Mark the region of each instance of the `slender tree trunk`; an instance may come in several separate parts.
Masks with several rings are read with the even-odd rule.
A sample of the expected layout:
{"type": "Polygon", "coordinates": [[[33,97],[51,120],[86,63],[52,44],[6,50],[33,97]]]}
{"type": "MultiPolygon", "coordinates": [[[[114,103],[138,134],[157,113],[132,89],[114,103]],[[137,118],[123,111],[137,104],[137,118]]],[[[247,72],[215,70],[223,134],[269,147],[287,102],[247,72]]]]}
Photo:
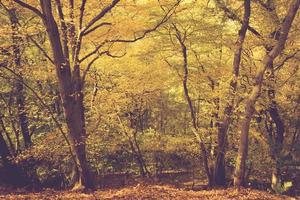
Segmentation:
{"type": "Polygon", "coordinates": [[[271,157],[274,161],[274,165],[272,171],[271,185],[274,190],[275,190],[282,186],[281,168],[281,164],[280,157],[283,146],[284,136],[285,129],[284,124],[279,114],[276,101],[273,99],[270,104],[268,110],[268,112],[272,120],[271,121],[271,127],[274,122],[276,128],[275,130],[271,129],[268,130],[269,134],[270,146],[270,151],[271,157]]]}
{"type": "Polygon", "coordinates": [[[10,152],[5,140],[3,136],[3,132],[4,131],[0,130],[0,155],[3,162],[3,165],[6,166],[7,166],[9,162],[8,157],[10,156],[10,152]]]}
{"type": "Polygon", "coordinates": [[[136,137],[137,137],[137,129],[136,131],[133,135],[133,139],[132,143],[133,147],[135,146],[135,148],[134,148],[136,153],[137,160],[139,164],[141,171],[141,175],[144,177],[148,176],[149,178],[151,175],[148,169],[146,164],[141,150],[136,137]]]}
{"type": "Polygon", "coordinates": [[[225,186],[226,182],[225,161],[225,155],[226,151],[225,147],[227,134],[229,126],[231,122],[231,116],[233,112],[235,99],[235,94],[237,90],[237,83],[239,75],[240,64],[241,60],[241,56],[244,42],[249,23],[250,15],[251,11],[250,0],[244,0],[244,15],[242,27],[239,31],[239,35],[238,39],[236,43],[236,50],[234,55],[233,68],[233,78],[230,84],[230,97],[229,101],[225,107],[223,114],[223,120],[219,123],[218,132],[218,143],[216,160],[215,164],[214,179],[214,183],[219,186],[225,186]]]}
{"type": "Polygon", "coordinates": [[[69,54],[65,55],[61,43],[59,30],[56,22],[53,16],[51,4],[51,0],[41,0],[41,6],[44,16],[43,21],[47,31],[54,59],[59,85],[61,98],[67,125],[72,150],[75,158],[77,174],[78,174],[76,182],[73,189],[82,189],[93,188],[93,185],[88,168],[86,155],[85,140],[86,139],[85,122],[83,99],[82,86],[80,75],[79,65],[75,64],[72,74],[69,59],[69,54]]]}
{"type": "Polygon", "coordinates": [[[13,155],[15,154],[15,149],[11,138],[4,124],[3,116],[1,112],[0,113],[0,128],[2,128],[2,130],[5,134],[8,141],[9,147],[10,148],[13,155]]]}
{"type": "Polygon", "coordinates": [[[17,130],[15,123],[15,116],[13,114],[12,107],[13,101],[12,94],[11,92],[8,100],[7,103],[5,99],[2,95],[1,98],[6,105],[8,114],[10,116],[8,116],[11,127],[11,129],[15,136],[15,153],[19,153],[21,149],[19,137],[19,130],[17,130]]]}
{"type": "Polygon", "coordinates": [[[184,41],[181,35],[181,34],[175,25],[173,24],[176,31],[176,35],[177,39],[180,44],[183,58],[183,68],[184,72],[183,79],[183,83],[184,94],[188,104],[192,121],[193,129],[193,133],[199,145],[200,153],[202,157],[203,161],[203,165],[205,170],[208,181],[208,185],[212,185],[213,183],[213,179],[209,166],[209,160],[207,150],[205,146],[205,144],[199,132],[199,129],[197,125],[196,116],[194,108],[192,104],[192,101],[189,94],[188,85],[188,72],[189,74],[188,68],[187,53],[187,49],[184,43],[184,41]]]}
{"type": "Polygon", "coordinates": [[[129,144],[132,152],[140,169],[140,174],[142,177],[146,177],[146,175],[150,172],[147,169],[146,165],[145,165],[141,151],[140,151],[136,141],[129,136],[128,133],[125,133],[125,135],[128,139],[129,144]]]}
{"type": "Polygon", "coordinates": [[[255,108],[255,104],[260,94],[263,81],[264,74],[266,70],[273,62],[276,57],[283,51],[292,23],[297,12],[300,4],[300,0],[294,0],[290,6],[290,7],[281,28],[281,33],[278,41],[276,45],[271,52],[267,54],[263,60],[262,67],[259,69],[255,78],[255,82],[253,87],[251,93],[247,99],[245,105],[244,118],[241,124],[241,134],[239,146],[238,155],[236,160],[236,164],[234,178],[234,186],[239,188],[245,184],[245,177],[246,163],[248,151],[248,140],[250,124],[255,108]]]}
{"type": "MultiPolygon", "coordinates": [[[[266,127],[268,132],[269,140],[270,151],[270,155],[274,162],[274,165],[272,166],[271,187],[276,191],[280,187],[281,189],[282,185],[281,168],[280,156],[282,149],[285,129],[284,124],[279,114],[277,103],[275,98],[276,98],[275,84],[276,84],[275,80],[275,76],[274,63],[272,62],[267,70],[271,73],[267,78],[269,79],[266,84],[267,90],[267,95],[269,100],[268,104],[268,108],[266,110],[266,127]],[[267,113],[270,117],[270,128],[267,124],[268,118],[267,113]],[[275,131],[272,127],[274,123],[276,127],[275,131]]],[[[276,5],[273,0],[269,0],[266,5],[271,16],[275,16],[276,21],[279,23],[280,21],[277,15],[276,10],[276,5]]],[[[278,41],[280,34],[280,25],[279,28],[270,34],[269,37],[278,41]]],[[[267,54],[275,47],[271,45],[266,45],[265,47],[267,54]]]]}
{"type": "MultiPolygon", "coordinates": [[[[24,141],[25,148],[28,148],[32,143],[29,131],[29,128],[27,114],[25,110],[25,100],[23,82],[22,80],[16,80],[15,87],[16,102],[17,104],[18,114],[20,126],[21,131],[24,141]]],[[[13,51],[14,60],[15,66],[17,71],[21,72],[22,68],[21,59],[21,53],[20,44],[22,40],[18,35],[18,19],[16,15],[16,10],[17,9],[13,8],[8,10],[12,31],[13,51]]]]}

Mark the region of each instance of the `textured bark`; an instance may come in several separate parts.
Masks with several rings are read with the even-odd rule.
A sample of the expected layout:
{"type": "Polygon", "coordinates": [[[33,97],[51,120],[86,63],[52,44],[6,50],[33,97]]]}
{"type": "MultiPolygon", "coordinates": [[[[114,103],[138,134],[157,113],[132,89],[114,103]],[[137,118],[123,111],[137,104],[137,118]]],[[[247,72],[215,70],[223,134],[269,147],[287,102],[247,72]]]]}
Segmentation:
{"type": "Polygon", "coordinates": [[[231,122],[231,116],[233,112],[235,100],[235,94],[237,90],[237,83],[239,75],[240,64],[241,60],[241,56],[244,42],[249,23],[250,16],[251,10],[250,4],[250,0],[244,0],[244,12],[243,23],[239,31],[239,35],[238,39],[236,43],[236,50],[234,54],[233,69],[233,78],[230,84],[229,96],[230,98],[223,112],[223,119],[219,122],[218,127],[218,143],[216,160],[215,164],[214,179],[214,184],[221,186],[225,186],[226,182],[225,161],[225,155],[226,151],[225,147],[227,134],[229,126],[231,122]]]}
{"type": "MultiPolygon", "coordinates": [[[[32,143],[30,135],[27,114],[25,110],[25,100],[24,91],[23,80],[22,80],[17,79],[15,83],[15,87],[14,92],[16,96],[16,101],[18,113],[20,128],[24,141],[25,148],[28,148],[32,143]]],[[[21,56],[21,50],[20,45],[23,39],[18,36],[18,19],[16,15],[16,10],[17,9],[13,8],[8,10],[9,17],[11,25],[12,30],[13,52],[14,62],[15,66],[15,70],[21,73],[22,69],[21,56]]]]}
{"type": "Polygon", "coordinates": [[[299,7],[300,0],[294,0],[291,4],[288,11],[284,21],[281,27],[281,33],[279,37],[278,41],[272,50],[264,57],[263,61],[262,66],[257,72],[255,79],[254,85],[250,94],[246,100],[244,114],[244,118],[241,123],[241,135],[239,145],[238,155],[236,160],[236,164],[234,178],[234,186],[239,188],[245,184],[245,177],[246,163],[248,151],[248,140],[250,124],[255,108],[255,104],[260,94],[263,81],[264,74],[266,70],[273,62],[276,57],[283,51],[291,26],[299,7]]]}

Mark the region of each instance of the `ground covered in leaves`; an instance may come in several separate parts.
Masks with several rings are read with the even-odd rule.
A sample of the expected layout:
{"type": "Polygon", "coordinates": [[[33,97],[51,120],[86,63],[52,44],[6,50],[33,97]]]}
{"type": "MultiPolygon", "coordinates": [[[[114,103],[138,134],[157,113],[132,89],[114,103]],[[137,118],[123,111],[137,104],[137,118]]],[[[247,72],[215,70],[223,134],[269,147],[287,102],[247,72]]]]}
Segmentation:
{"type": "Polygon", "coordinates": [[[127,187],[122,189],[106,190],[99,190],[92,193],[80,193],[68,191],[60,191],[46,190],[42,192],[36,193],[25,193],[20,191],[16,191],[7,193],[7,191],[0,190],[0,199],[7,200],[58,200],[62,199],[71,200],[100,200],[104,199],[111,200],[164,200],[170,199],[175,200],[198,199],[204,200],[208,199],[215,200],[237,200],[241,199],[254,200],[287,200],[298,199],[290,197],[271,194],[267,192],[249,189],[245,189],[238,191],[234,189],[204,190],[198,191],[194,191],[179,189],[170,186],[154,185],[137,185],[133,187],[127,187]]]}

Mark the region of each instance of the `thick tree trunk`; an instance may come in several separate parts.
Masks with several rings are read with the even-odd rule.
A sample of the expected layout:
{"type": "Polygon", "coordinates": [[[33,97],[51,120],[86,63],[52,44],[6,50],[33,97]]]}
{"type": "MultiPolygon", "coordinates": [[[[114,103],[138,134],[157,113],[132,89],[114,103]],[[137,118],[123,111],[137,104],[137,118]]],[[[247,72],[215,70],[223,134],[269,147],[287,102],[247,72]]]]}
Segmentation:
{"type": "Polygon", "coordinates": [[[292,23],[297,12],[300,4],[300,0],[294,0],[290,6],[290,7],[281,28],[281,33],[278,41],[276,45],[271,52],[267,54],[263,60],[262,67],[259,69],[255,78],[255,82],[250,95],[249,96],[246,101],[245,107],[244,118],[241,124],[241,134],[239,146],[238,155],[236,161],[236,165],[234,177],[234,186],[239,188],[244,185],[245,178],[246,162],[248,151],[248,139],[250,124],[255,108],[255,104],[260,94],[263,81],[263,77],[266,70],[273,62],[274,59],[283,51],[292,23]]]}
{"type": "MultiPolygon", "coordinates": [[[[217,186],[225,186],[226,184],[226,174],[225,161],[226,147],[225,149],[226,144],[226,140],[228,128],[230,123],[229,119],[224,119],[221,126],[220,124],[218,130],[218,135],[217,152],[214,170],[214,184],[217,186]]],[[[228,118],[230,117],[225,117],[228,118]]]]}
{"type": "Polygon", "coordinates": [[[218,143],[216,160],[215,164],[214,179],[214,184],[218,186],[226,186],[225,158],[226,148],[225,148],[228,129],[231,122],[231,116],[233,112],[235,100],[235,94],[237,90],[237,83],[239,75],[240,64],[243,45],[248,27],[251,10],[250,4],[250,0],[244,0],[244,14],[242,27],[239,31],[239,35],[238,39],[236,43],[236,50],[234,55],[233,68],[233,78],[230,84],[230,99],[225,108],[223,114],[223,120],[219,123],[218,132],[218,143]]]}
{"type": "Polygon", "coordinates": [[[56,22],[53,16],[51,4],[51,0],[41,0],[41,5],[43,12],[44,16],[43,21],[47,30],[48,35],[54,59],[55,66],[59,84],[60,92],[69,135],[71,146],[75,160],[76,168],[78,174],[76,182],[73,189],[82,189],[93,188],[93,184],[89,173],[86,156],[85,141],[86,137],[85,124],[84,108],[83,101],[83,96],[81,84],[79,65],[75,64],[72,74],[71,69],[69,59],[68,61],[69,55],[64,54],[62,46],[58,27],[56,22]]]}
{"type": "MultiPolygon", "coordinates": [[[[27,114],[25,110],[25,102],[24,89],[23,85],[22,80],[16,80],[14,94],[15,92],[16,97],[16,101],[18,113],[20,128],[24,141],[25,148],[28,148],[32,143],[29,131],[29,128],[27,114]]],[[[18,35],[18,19],[16,15],[16,10],[17,9],[13,8],[8,10],[8,12],[11,24],[12,31],[13,51],[14,60],[15,66],[17,71],[21,72],[22,68],[21,59],[21,55],[20,44],[22,40],[18,35]]]]}

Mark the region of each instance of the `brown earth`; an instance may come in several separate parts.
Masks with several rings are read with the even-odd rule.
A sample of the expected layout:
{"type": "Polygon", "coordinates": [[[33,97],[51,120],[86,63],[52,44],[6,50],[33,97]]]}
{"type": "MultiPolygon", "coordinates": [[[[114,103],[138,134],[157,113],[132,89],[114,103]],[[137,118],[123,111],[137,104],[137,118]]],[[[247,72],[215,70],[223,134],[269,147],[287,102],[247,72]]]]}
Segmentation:
{"type": "Polygon", "coordinates": [[[0,195],[0,199],[7,200],[61,200],[100,200],[104,199],[115,200],[168,200],[183,200],[196,199],[205,200],[209,199],[214,200],[292,200],[298,198],[287,197],[289,196],[276,195],[263,191],[256,190],[250,189],[243,189],[239,191],[231,188],[227,189],[208,190],[196,191],[178,189],[171,186],[161,185],[141,185],[139,184],[133,187],[126,187],[121,189],[107,190],[98,190],[92,193],[81,193],[69,191],[60,191],[46,190],[42,192],[36,193],[22,193],[22,191],[13,191],[10,193],[3,195],[3,189],[0,195]]]}

